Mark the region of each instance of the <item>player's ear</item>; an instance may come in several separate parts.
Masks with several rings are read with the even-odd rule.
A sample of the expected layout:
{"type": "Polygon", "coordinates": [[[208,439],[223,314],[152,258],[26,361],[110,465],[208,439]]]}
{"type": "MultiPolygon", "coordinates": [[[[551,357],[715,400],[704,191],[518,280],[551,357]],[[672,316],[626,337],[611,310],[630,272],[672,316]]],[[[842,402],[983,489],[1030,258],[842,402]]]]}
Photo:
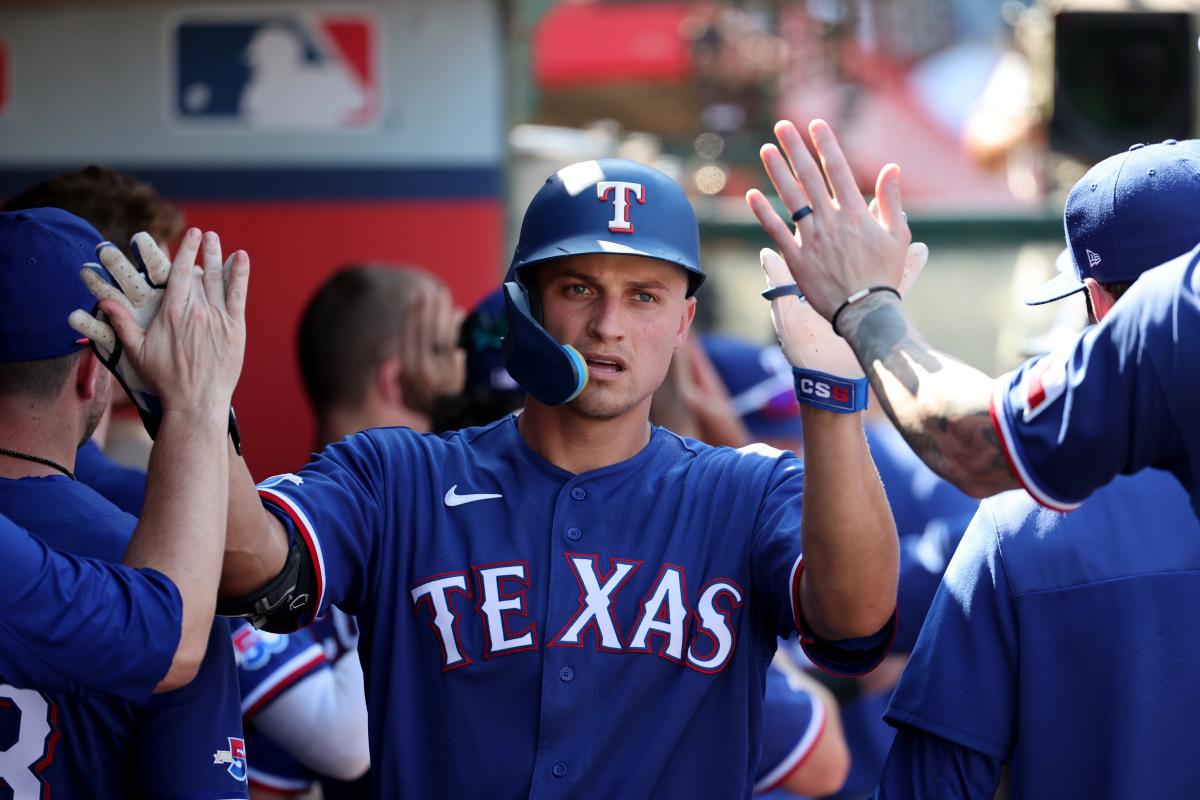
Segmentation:
{"type": "Polygon", "coordinates": [[[687,298],[680,317],[680,322],[675,345],[678,348],[682,347],[687,340],[691,325],[694,320],[697,300],[695,296],[687,298]]]}
{"type": "Polygon", "coordinates": [[[1083,279],[1090,298],[1094,314],[1097,321],[1102,320],[1112,308],[1116,299],[1098,282],[1092,278],[1088,277],[1083,279]]]}
{"type": "Polygon", "coordinates": [[[397,354],[386,357],[376,369],[373,380],[373,389],[385,403],[391,407],[403,406],[404,396],[401,384],[404,376],[404,366],[401,357],[397,354]]]}
{"type": "Polygon", "coordinates": [[[105,388],[99,381],[109,381],[108,372],[101,364],[98,358],[91,349],[87,348],[80,353],[74,375],[74,384],[77,395],[81,400],[92,400],[105,388]]]}

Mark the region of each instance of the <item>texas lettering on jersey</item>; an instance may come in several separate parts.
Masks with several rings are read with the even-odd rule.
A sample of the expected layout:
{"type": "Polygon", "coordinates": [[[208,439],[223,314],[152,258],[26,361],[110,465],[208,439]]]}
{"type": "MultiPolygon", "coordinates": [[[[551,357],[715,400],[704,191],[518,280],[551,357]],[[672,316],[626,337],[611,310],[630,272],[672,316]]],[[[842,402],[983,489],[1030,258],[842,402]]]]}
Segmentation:
{"type": "MultiPolygon", "coordinates": [[[[704,673],[717,673],[728,663],[736,645],[734,613],[743,606],[744,594],[736,582],[722,577],[706,582],[692,607],[689,603],[685,568],[674,564],[663,564],[647,595],[636,603],[637,620],[627,634],[622,634],[617,618],[620,591],[634,573],[644,567],[642,561],[609,557],[603,574],[599,554],[569,553],[565,556],[580,589],[577,608],[570,618],[563,620],[545,646],[552,647],[586,647],[613,653],[651,653],[704,673]]],[[[527,602],[534,577],[527,562],[516,561],[482,566],[432,576],[411,587],[410,594],[416,615],[423,616],[440,648],[443,671],[469,666],[475,659],[463,648],[460,625],[477,623],[465,612],[473,608],[483,632],[484,658],[538,649],[539,636],[527,602]]]]}

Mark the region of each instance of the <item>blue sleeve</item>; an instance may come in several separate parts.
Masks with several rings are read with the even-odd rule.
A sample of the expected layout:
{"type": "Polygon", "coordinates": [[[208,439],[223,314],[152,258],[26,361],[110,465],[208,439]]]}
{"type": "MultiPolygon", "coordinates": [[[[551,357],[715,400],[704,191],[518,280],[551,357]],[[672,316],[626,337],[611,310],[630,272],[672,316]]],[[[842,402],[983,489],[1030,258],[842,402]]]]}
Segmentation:
{"type": "Polygon", "coordinates": [[[247,757],[242,730],[238,682],[229,625],[225,619],[217,618],[211,628],[207,651],[197,676],[189,685],[174,691],[155,695],[144,711],[130,763],[138,765],[135,774],[140,796],[174,800],[215,800],[247,797],[247,757]]]}
{"type": "Polygon", "coordinates": [[[948,567],[908,663],[892,697],[884,718],[892,725],[917,728],[1001,761],[1010,759],[1016,736],[1018,664],[1017,622],[990,501],[983,502],[948,567]]]}
{"type": "Polygon", "coordinates": [[[814,635],[805,621],[799,598],[800,579],[804,566],[801,551],[800,524],[803,472],[802,463],[789,453],[779,457],[771,474],[754,535],[752,561],[754,592],[770,615],[774,633],[785,639],[798,631],[806,656],[819,668],[838,675],[853,676],[869,673],[886,655],[895,632],[895,614],[879,632],[869,637],[832,641],[814,635]]]}
{"type": "Polygon", "coordinates": [[[288,689],[318,670],[330,668],[323,647],[315,641],[309,629],[302,629],[290,634],[278,634],[257,630],[245,620],[234,622],[233,643],[241,695],[242,717],[249,721],[288,689]]]}
{"type": "Polygon", "coordinates": [[[971,749],[917,729],[902,727],[897,733],[885,764],[879,786],[872,800],[992,800],[995,796],[1001,773],[1001,761],[971,749]]]}
{"type": "Polygon", "coordinates": [[[801,766],[814,749],[825,727],[825,711],[819,700],[801,687],[792,687],[786,674],[773,665],[768,668],[763,709],[763,732],[761,757],[755,775],[754,793],[772,792],[791,774],[801,766]]]}
{"type": "Polygon", "coordinates": [[[54,691],[76,687],[109,693],[135,703],[144,703],[169,669],[181,637],[182,602],[176,586],[163,575],[151,569],[135,570],[90,559],[78,558],[52,550],[39,540],[0,516],[0,587],[0,630],[6,643],[0,650],[0,683],[54,691]]]}
{"type": "Polygon", "coordinates": [[[384,497],[388,476],[382,456],[370,433],[359,433],[327,447],[299,473],[276,476],[259,484],[259,493],[265,507],[277,516],[307,548],[316,572],[317,587],[306,622],[327,610],[329,605],[336,605],[356,614],[364,599],[371,567],[375,562],[376,544],[384,533],[387,521],[384,497]]]}
{"type": "Polygon", "coordinates": [[[1056,510],[1069,511],[1118,474],[1128,474],[1150,465],[1174,471],[1190,489],[1194,479],[1186,460],[1185,441],[1196,454],[1195,400],[1200,376],[1195,368],[1196,340],[1200,333],[1200,315],[1192,285],[1196,277],[1192,260],[1175,261],[1144,274],[1099,325],[1084,332],[1079,339],[997,380],[991,404],[993,421],[1016,477],[1039,503],[1056,510]]]}

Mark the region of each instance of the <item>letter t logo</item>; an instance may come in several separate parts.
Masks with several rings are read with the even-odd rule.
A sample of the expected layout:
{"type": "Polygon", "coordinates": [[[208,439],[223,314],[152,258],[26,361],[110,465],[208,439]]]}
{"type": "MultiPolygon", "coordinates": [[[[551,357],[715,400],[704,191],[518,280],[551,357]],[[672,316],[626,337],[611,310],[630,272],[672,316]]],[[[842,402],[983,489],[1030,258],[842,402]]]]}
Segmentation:
{"type": "Polygon", "coordinates": [[[614,208],[614,215],[607,225],[611,232],[634,233],[634,227],[630,220],[629,212],[631,197],[641,204],[645,204],[645,192],[644,185],[636,183],[621,181],[599,181],[597,185],[597,196],[600,201],[608,201],[611,195],[614,208]]]}

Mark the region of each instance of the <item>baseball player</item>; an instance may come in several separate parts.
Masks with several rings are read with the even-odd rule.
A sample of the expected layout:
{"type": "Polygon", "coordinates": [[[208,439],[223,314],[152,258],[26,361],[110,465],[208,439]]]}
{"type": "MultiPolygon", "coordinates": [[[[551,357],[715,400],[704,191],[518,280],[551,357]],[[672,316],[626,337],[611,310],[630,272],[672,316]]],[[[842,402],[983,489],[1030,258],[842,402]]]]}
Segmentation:
{"type": "MultiPolygon", "coordinates": [[[[1023,492],[1010,492],[985,501],[955,555],[887,716],[900,729],[878,792],[881,797],[926,797],[936,790],[965,798],[994,797],[1002,764],[1010,764],[1013,793],[1020,796],[1183,797],[1194,793],[1200,774],[1188,734],[1199,699],[1192,666],[1200,652],[1200,637],[1189,636],[1194,598],[1200,591],[1200,527],[1189,509],[1186,495],[1168,474],[1152,468],[1102,487],[1069,516],[1044,510],[1023,492]],[[1095,619],[1126,633],[1122,646],[1089,633],[1095,619]],[[1097,754],[1120,753],[1097,767],[1097,754]]],[[[1139,148],[1102,161],[1081,179],[1067,199],[1066,230],[1070,243],[1108,241],[1123,253],[1121,281],[1098,264],[1084,281],[1075,273],[1062,273],[1026,300],[1034,305],[1083,293],[1092,317],[1103,321],[1137,273],[1141,249],[1127,246],[1133,230],[1141,242],[1166,240],[1186,248],[1195,205],[1200,199],[1200,153],[1171,143],[1139,148]],[[1101,186],[1120,201],[1095,208],[1089,200],[1101,186]]],[[[1076,411],[1076,415],[1109,418],[1104,405],[1076,411]]],[[[1156,266],[1152,247],[1141,270],[1156,266]]]]}
{"type": "MultiPolygon", "coordinates": [[[[108,377],[66,321],[70,312],[91,297],[79,279],[81,263],[101,237],[80,219],[55,208],[0,214],[0,464],[0,508],[9,519],[58,549],[119,564],[125,555],[136,521],[78,482],[71,473],[76,448],[105,408],[108,377]]],[[[73,796],[100,797],[147,796],[245,797],[244,764],[235,672],[227,624],[209,619],[200,632],[208,641],[196,678],[186,686],[136,704],[87,692],[1,689],[3,728],[11,732],[0,760],[3,779],[16,797],[73,796]]],[[[219,253],[211,236],[204,253],[209,279],[203,282],[193,266],[201,242],[198,230],[184,239],[171,281],[158,295],[165,314],[144,333],[135,325],[122,331],[128,360],[145,365],[145,380],[171,382],[158,399],[162,414],[160,432],[191,446],[188,419],[221,418],[241,361],[233,352],[228,367],[215,360],[226,357],[212,343],[230,337],[241,342],[242,322],[227,310],[219,253]],[[192,332],[186,339],[170,335],[176,328],[192,332]]],[[[230,263],[232,296],[245,291],[245,256],[230,263]]],[[[209,459],[225,446],[214,423],[207,442],[197,443],[209,459]]],[[[226,493],[218,490],[208,501],[214,509],[226,504],[226,493]]],[[[168,467],[170,479],[185,487],[190,477],[168,467]]],[[[201,533],[219,531],[200,516],[201,533]]],[[[210,466],[221,480],[226,469],[210,466]]],[[[152,272],[165,281],[166,269],[152,272]]],[[[100,348],[116,346],[109,338],[100,348]]],[[[199,485],[213,486],[211,476],[199,485]]],[[[174,629],[160,634],[173,639],[174,629]]]]}
{"type": "MultiPolygon", "coordinates": [[[[21,689],[104,692],[133,703],[146,703],[152,690],[165,691],[180,688],[195,676],[207,651],[224,539],[224,498],[228,478],[225,463],[225,411],[240,368],[244,343],[244,322],[240,305],[231,301],[225,337],[210,337],[217,319],[209,315],[206,325],[178,328],[170,318],[150,332],[145,343],[125,342],[139,354],[140,368],[157,383],[161,373],[185,374],[177,360],[192,347],[207,344],[219,349],[204,365],[216,371],[194,373],[194,384],[171,384],[179,393],[163,394],[168,409],[183,405],[161,429],[154,449],[155,471],[150,480],[143,515],[124,554],[125,567],[56,551],[0,516],[0,586],[4,586],[0,623],[7,645],[0,650],[0,682],[21,689]],[[180,349],[159,346],[166,339],[179,343],[180,349]],[[206,399],[218,415],[203,413],[206,399]]],[[[241,265],[238,292],[243,292],[247,265],[241,265]]]]}
{"type": "MultiPolygon", "coordinates": [[[[759,755],[764,674],[779,635],[799,629],[812,660],[844,675],[867,671],[885,654],[892,631],[898,540],[861,431],[864,384],[851,359],[801,361],[797,384],[806,432],[807,462],[767,448],[713,449],[648,425],[648,406],[675,350],[686,340],[702,273],[695,216],[681,189],[663,174],[630,161],[602,160],[571,165],[552,176],[531,202],[505,286],[509,326],[504,345],[508,370],[532,395],[520,416],[439,437],[398,429],[368,430],[329,447],[301,472],[265,480],[256,493],[242,462],[234,485],[222,589],[228,610],[264,616],[271,627],[296,625],[333,604],[359,617],[368,699],[374,795],[379,796],[749,796],[759,755]]],[[[798,307],[793,286],[777,286],[780,297],[798,307]]]]}
{"type": "MultiPolygon", "coordinates": [[[[757,219],[781,250],[809,302],[852,347],[891,419],[925,463],[971,496],[981,497],[1021,486],[1047,507],[1068,511],[1115,476],[1151,466],[1167,468],[1184,484],[1200,514],[1200,431],[1191,412],[1198,396],[1195,343],[1184,332],[1200,326],[1196,245],[1200,229],[1188,224],[1169,248],[1149,235],[1157,214],[1148,212],[1144,226],[1131,225],[1126,245],[1116,250],[1103,235],[1090,230],[1070,244],[1080,279],[1128,279],[1123,253],[1137,253],[1140,261],[1168,262],[1139,281],[1109,317],[1060,351],[1032,361],[996,380],[931,348],[904,314],[896,289],[903,268],[907,226],[902,227],[898,166],[886,165],[875,187],[884,225],[869,224],[866,206],[837,207],[824,194],[823,177],[792,122],[779,122],[775,130],[784,151],[766,144],[761,154],[773,186],[798,220],[795,233],[779,218],[762,192],[751,189],[746,198],[757,219]],[[1071,410],[1093,408],[1100,402],[1110,411],[1103,421],[1071,410]]],[[[809,128],[832,185],[849,189],[855,182],[830,126],[818,119],[809,128]]],[[[1098,207],[1120,203],[1121,198],[1098,184],[1089,202],[1098,207]]],[[[1161,146],[1190,151],[1198,145],[1170,140],[1161,146]]],[[[1164,183],[1163,209],[1172,204],[1172,187],[1164,183]]]]}

